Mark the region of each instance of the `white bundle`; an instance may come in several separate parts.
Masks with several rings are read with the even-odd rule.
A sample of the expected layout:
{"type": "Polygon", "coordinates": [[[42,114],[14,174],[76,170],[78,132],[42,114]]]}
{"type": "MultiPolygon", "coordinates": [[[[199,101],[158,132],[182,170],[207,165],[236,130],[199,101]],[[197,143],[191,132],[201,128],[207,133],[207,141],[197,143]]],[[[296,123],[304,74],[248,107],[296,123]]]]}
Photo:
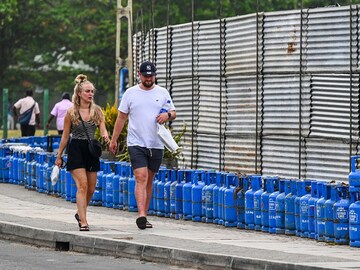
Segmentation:
{"type": "Polygon", "coordinates": [[[161,140],[169,151],[173,153],[177,151],[179,148],[179,147],[173,138],[171,133],[170,130],[165,127],[165,125],[161,124],[157,124],[158,128],[158,134],[161,140]]]}
{"type": "Polygon", "coordinates": [[[58,183],[59,171],[59,167],[56,165],[54,165],[51,173],[51,181],[53,186],[56,185],[57,181],[58,183]]]}

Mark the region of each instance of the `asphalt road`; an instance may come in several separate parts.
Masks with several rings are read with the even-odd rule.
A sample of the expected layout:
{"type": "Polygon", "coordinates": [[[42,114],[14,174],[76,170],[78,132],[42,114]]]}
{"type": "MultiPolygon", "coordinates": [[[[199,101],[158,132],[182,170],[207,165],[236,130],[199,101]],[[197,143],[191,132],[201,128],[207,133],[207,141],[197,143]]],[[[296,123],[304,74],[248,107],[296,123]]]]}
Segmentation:
{"type": "Polygon", "coordinates": [[[185,269],[172,266],[160,264],[140,262],[139,260],[133,260],[122,258],[117,258],[106,256],[99,256],[73,252],[65,251],[56,251],[51,249],[32,246],[23,244],[0,240],[0,270],[47,270],[51,269],[53,270],[76,269],[99,270],[97,269],[106,270],[118,269],[127,270],[156,270],[160,269],[167,270],[178,270],[185,269]]]}

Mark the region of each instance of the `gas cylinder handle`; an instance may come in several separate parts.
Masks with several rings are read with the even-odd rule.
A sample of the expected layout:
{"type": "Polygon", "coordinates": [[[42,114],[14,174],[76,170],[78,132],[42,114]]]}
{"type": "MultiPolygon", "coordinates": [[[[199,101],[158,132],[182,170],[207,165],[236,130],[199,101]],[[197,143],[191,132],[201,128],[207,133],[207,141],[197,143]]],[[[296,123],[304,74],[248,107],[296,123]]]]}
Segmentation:
{"type": "Polygon", "coordinates": [[[356,170],[356,160],[360,158],[360,156],[352,156],[351,159],[351,172],[355,172],[356,170]]]}

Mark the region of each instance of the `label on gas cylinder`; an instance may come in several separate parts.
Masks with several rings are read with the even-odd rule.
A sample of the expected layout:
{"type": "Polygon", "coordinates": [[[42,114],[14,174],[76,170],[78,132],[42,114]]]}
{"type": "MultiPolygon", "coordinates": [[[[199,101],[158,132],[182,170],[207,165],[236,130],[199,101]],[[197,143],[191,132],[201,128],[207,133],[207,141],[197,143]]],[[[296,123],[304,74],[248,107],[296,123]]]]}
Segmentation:
{"type": "Polygon", "coordinates": [[[358,221],[358,215],[354,210],[350,210],[349,215],[349,222],[353,223],[357,223],[358,221]]]}
{"type": "Polygon", "coordinates": [[[338,207],[336,211],[336,219],[348,219],[348,211],[343,207],[338,207]]]}

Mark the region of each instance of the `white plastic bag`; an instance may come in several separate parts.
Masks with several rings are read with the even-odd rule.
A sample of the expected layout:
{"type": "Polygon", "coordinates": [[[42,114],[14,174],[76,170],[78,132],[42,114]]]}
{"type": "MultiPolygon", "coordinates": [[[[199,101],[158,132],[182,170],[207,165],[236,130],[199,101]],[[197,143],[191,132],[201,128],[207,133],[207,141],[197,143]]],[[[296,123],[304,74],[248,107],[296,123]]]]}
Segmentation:
{"type": "Polygon", "coordinates": [[[165,125],[161,124],[157,124],[158,126],[158,134],[161,140],[169,151],[174,153],[175,152],[179,149],[179,147],[173,138],[169,129],[166,128],[165,125]]]}
{"type": "Polygon", "coordinates": [[[51,181],[53,186],[56,185],[57,181],[58,181],[59,171],[59,167],[56,165],[54,165],[51,173],[51,181]]]}

